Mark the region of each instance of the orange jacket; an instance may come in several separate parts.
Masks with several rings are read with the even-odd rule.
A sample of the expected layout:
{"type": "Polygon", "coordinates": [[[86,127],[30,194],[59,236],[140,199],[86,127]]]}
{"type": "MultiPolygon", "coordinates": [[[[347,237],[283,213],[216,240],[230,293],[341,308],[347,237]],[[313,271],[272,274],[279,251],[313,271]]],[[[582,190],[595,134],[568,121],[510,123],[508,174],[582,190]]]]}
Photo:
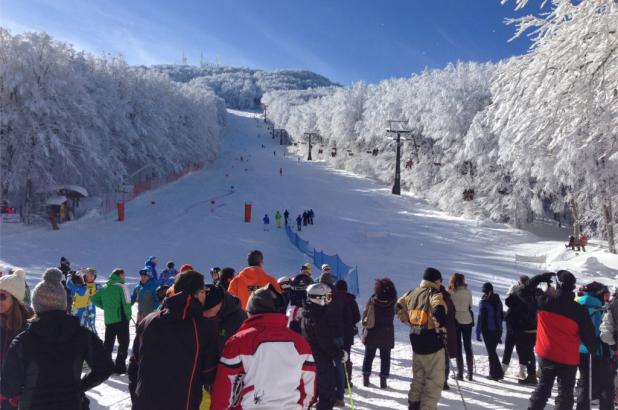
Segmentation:
{"type": "Polygon", "coordinates": [[[246,310],[248,301],[250,296],[253,291],[270,283],[280,292],[282,292],[276,280],[268,274],[259,266],[250,266],[242,270],[229,284],[228,292],[240,299],[243,310],[246,310]]]}

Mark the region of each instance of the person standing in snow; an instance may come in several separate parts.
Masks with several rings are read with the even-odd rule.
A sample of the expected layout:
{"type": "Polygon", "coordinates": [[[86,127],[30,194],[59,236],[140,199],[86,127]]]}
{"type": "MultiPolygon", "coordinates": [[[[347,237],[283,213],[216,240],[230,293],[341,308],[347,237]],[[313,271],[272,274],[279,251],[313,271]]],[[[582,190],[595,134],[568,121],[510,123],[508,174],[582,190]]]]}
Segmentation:
{"type": "Polygon", "coordinates": [[[500,380],[504,378],[504,373],[498,356],[496,352],[497,345],[502,343],[502,336],[503,306],[499,296],[493,292],[493,285],[487,281],[482,287],[483,295],[479,307],[478,321],[476,327],[476,333],[477,341],[481,341],[481,334],[487,351],[489,363],[489,378],[493,380],[500,380]]]}
{"type": "Polygon", "coordinates": [[[263,219],[264,229],[264,231],[268,231],[269,226],[269,222],[270,222],[269,218],[267,214],[266,213],[263,219]]]}
{"type": "Polygon", "coordinates": [[[372,364],[378,350],[380,351],[380,384],[381,388],[386,388],[388,379],[390,375],[390,365],[391,351],[394,347],[394,327],[395,305],[397,301],[397,292],[394,284],[389,278],[375,279],[373,294],[366,303],[362,316],[362,341],[365,346],[364,358],[362,367],[363,377],[363,385],[367,388],[370,384],[370,378],[372,371],[372,364]]]}
{"type": "Polygon", "coordinates": [[[227,292],[229,288],[229,284],[231,281],[235,276],[235,271],[233,268],[229,267],[224,267],[221,272],[219,281],[218,281],[217,285],[221,287],[227,292]]]}
{"type": "Polygon", "coordinates": [[[283,217],[284,215],[284,222],[287,227],[288,223],[289,213],[287,209],[284,212],[283,217]]]}
{"type": "Polygon", "coordinates": [[[332,299],[332,290],[325,284],[318,283],[308,286],[307,291],[307,299],[303,308],[302,327],[302,334],[309,343],[314,356],[317,372],[317,389],[318,401],[315,410],[332,410],[335,402],[335,393],[336,379],[335,362],[347,363],[347,352],[335,342],[336,335],[333,331],[328,315],[328,305],[332,299]]]}
{"type": "Polygon", "coordinates": [[[283,298],[271,284],[256,290],[251,296],[247,308],[250,317],[243,323],[238,332],[226,342],[217,370],[217,374],[213,390],[211,409],[216,410],[233,408],[254,409],[308,409],[315,395],[315,379],[316,367],[310,346],[303,337],[286,328],[285,308],[283,298]]]}
{"type": "Polygon", "coordinates": [[[125,284],[125,273],[121,268],[116,268],[112,272],[106,284],[96,293],[92,296],[91,301],[95,306],[104,310],[105,333],[104,346],[110,356],[117,338],[119,345],[115,362],[114,373],[118,374],[122,374],[126,373],[126,361],[128,353],[128,348],[130,340],[129,331],[129,322],[132,315],[130,294],[125,284]]]}
{"type": "Polygon", "coordinates": [[[313,225],[314,221],[313,220],[314,216],[314,212],[311,208],[308,212],[308,223],[312,225],[313,225]]]}
{"type": "Polygon", "coordinates": [[[166,265],[166,269],[162,271],[159,278],[160,284],[169,287],[173,285],[175,277],[178,272],[175,268],[175,263],[172,261],[168,261],[166,265]]]}
{"type": "Polygon", "coordinates": [[[314,283],[309,271],[304,264],[301,268],[300,273],[293,278],[291,282],[290,295],[290,306],[287,313],[289,321],[288,324],[289,328],[300,334],[302,333],[301,326],[303,307],[305,303],[307,295],[306,288],[314,283]]]}
{"type": "Polygon", "coordinates": [[[75,274],[70,274],[67,283],[67,287],[72,293],[73,304],[71,310],[71,314],[79,319],[81,325],[85,327],[97,335],[95,323],[96,323],[96,308],[91,300],[93,295],[101,288],[95,283],[96,277],[96,269],[91,267],[80,270],[75,274]]]}
{"type": "Polygon", "coordinates": [[[33,290],[32,300],[36,316],[24,332],[15,337],[8,350],[3,364],[0,391],[3,401],[3,409],[7,408],[4,403],[17,403],[20,410],[38,409],[53,410],[82,410],[90,408],[85,392],[105,381],[112,374],[113,363],[99,338],[87,329],[81,326],[78,319],[66,313],[67,309],[66,291],[62,284],[63,274],[59,269],[51,268],[43,274],[43,279],[33,290]],[[89,372],[82,377],[83,362],[88,364],[89,372]]]}
{"type": "MultiPolygon", "coordinates": [[[[611,367],[613,353],[607,344],[600,342],[596,351],[589,351],[584,344],[580,344],[580,362],[578,367],[580,376],[576,386],[577,397],[576,402],[576,410],[585,410],[590,409],[590,397],[596,397],[600,399],[599,406],[600,410],[613,410],[613,371],[611,367]],[[591,383],[592,393],[588,390],[591,383]],[[589,382],[592,376],[592,383],[589,382]]],[[[577,298],[577,302],[586,308],[594,326],[595,335],[599,336],[603,313],[603,307],[610,294],[609,289],[604,285],[598,282],[592,282],[585,286],[585,293],[577,298]]]]}
{"type": "Polygon", "coordinates": [[[247,315],[243,309],[238,298],[232,295],[220,286],[216,286],[208,283],[205,288],[206,292],[206,297],[204,305],[204,311],[203,316],[207,318],[213,318],[217,325],[217,332],[219,336],[219,345],[222,349],[228,339],[237,332],[243,322],[247,319],[247,315]]]}
{"type": "Polygon", "coordinates": [[[357,333],[357,323],[361,320],[360,311],[354,295],[348,292],[347,282],[343,280],[337,280],[334,285],[334,299],[338,298],[343,301],[344,317],[343,324],[344,328],[343,347],[348,354],[348,359],[344,366],[345,374],[342,381],[344,387],[346,380],[351,382],[352,378],[352,363],[350,359],[351,348],[354,343],[354,338],[357,333]]]}
{"type": "Polygon", "coordinates": [[[212,281],[213,284],[218,285],[219,281],[220,281],[221,269],[221,268],[217,266],[210,269],[210,273],[212,281]]]}
{"type": "Polygon", "coordinates": [[[425,270],[419,287],[407,293],[398,300],[396,306],[398,319],[410,326],[410,338],[413,352],[412,365],[413,376],[408,397],[410,410],[436,409],[445,381],[445,360],[443,328],[446,323],[447,308],[440,290],[442,279],[441,272],[434,268],[428,266],[425,270]]]}
{"type": "Polygon", "coordinates": [[[450,388],[447,381],[450,369],[450,359],[457,357],[457,341],[456,336],[457,332],[456,317],[456,310],[450,294],[443,285],[440,285],[440,290],[447,308],[446,321],[444,325],[446,332],[445,366],[445,380],[443,390],[449,390],[450,388]]]}
{"type": "Polygon", "coordinates": [[[281,221],[282,217],[281,213],[277,210],[275,217],[276,226],[279,230],[282,226],[281,221]]]}
{"type": "Polygon", "coordinates": [[[158,259],[154,256],[150,256],[146,261],[144,265],[145,268],[150,268],[151,271],[154,279],[159,285],[159,276],[157,272],[156,267],[158,263],[158,259]]]}
{"type": "MultiPolygon", "coordinates": [[[[607,345],[613,354],[614,361],[613,362],[613,373],[607,380],[615,380],[616,374],[616,369],[618,365],[618,291],[616,291],[604,314],[600,327],[600,340],[607,345]]],[[[615,384],[609,383],[609,389],[608,393],[611,397],[613,392],[614,401],[618,404],[618,393],[615,384]]]]}
{"type": "Polygon", "coordinates": [[[198,410],[202,399],[202,385],[212,385],[219,356],[218,339],[214,329],[203,316],[203,304],[206,298],[204,277],[201,273],[187,269],[176,276],[172,294],[165,299],[162,310],[145,317],[137,327],[129,368],[129,388],[134,410],[165,410],[169,409],[198,410]]]}
{"type": "Polygon", "coordinates": [[[157,292],[158,285],[153,278],[152,273],[149,268],[144,268],[139,271],[140,281],[134,288],[131,297],[131,304],[138,303],[138,314],[136,323],[139,324],[143,318],[158,308],[160,304],[157,292]]]}
{"type": "Polygon", "coordinates": [[[249,253],[247,258],[249,266],[242,270],[229,284],[229,293],[240,299],[243,310],[245,310],[250,296],[253,291],[270,283],[280,292],[277,280],[263,270],[264,258],[263,253],[258,250],[254,250],[249,253]]]}
{"type": "Polygon", "coordinates": [[[574,291],[576,284],[576,280],[573,274],[565,270],[561,270],[556,273],[550,272],[537,275],[530,279],[526,285],[516,291],[517,295],[534,309],[538,309],[537,320],[536,352],[539,357],[539,364],[541,371],[540,379],[530,398],[529,409],[534,410],[543,410],[551,394],[555,379],[557,378],[559,393],[555,400],[555,408],[559,410],[572,409],[574,401],[573,393],[577,368],[580,362],[579,346],[582,341],[589,351],[596,351],[598,343],[596,338],[592,321],[586,308],[575,301],[574,291]],[[548,284],[547,292],[537,293],[537,286],[544,282],[548,284]],[[555,277],[557,284],[557,288],[552,288],[551,283],[555,277]]]}
{"type": "Polygon", "coordinates": [[[471,341],[472,335],[472,329],[474,326],[474,319],[472,311],[472,295],[465,282],[465,275],[458,273],[454,273],[449,280],[448,290],[451,296],[455,309],[455,315],[457,330],[457,367],[458,369],[457,380],[463,380],[464,369],[463,358],[463,351],[465,350],[466,357],[467,379],[472,382],[473,376],[473,367],[474,359],[471,341]]]}
{"type": "Polygon", "coordinates": [[[66,313],[70,313],[70,310],[72,303],[71,291],[67,288],[66,283],[67,285],[68,275],[73,272],[70,265],[70,261],[63,256],[60,259],[60,264],[58,268],[62,273],[64,278],[63,282],[63,286],[65,286],[67,297],[67,309],[69,309],[66,313]]]}
{"type": "Polygon", "coordinates": [[[299,214],[296,219],[297,226],[297,230],[300,231],[301,231],[301,225],[302,219],[300,214],[299,214]]]}
{"type": "Polygon", "coordinates": [[[306,226],[308,223],[308,213],[305,209],[302,214],[302,222],[303,226],[306,226]]]}

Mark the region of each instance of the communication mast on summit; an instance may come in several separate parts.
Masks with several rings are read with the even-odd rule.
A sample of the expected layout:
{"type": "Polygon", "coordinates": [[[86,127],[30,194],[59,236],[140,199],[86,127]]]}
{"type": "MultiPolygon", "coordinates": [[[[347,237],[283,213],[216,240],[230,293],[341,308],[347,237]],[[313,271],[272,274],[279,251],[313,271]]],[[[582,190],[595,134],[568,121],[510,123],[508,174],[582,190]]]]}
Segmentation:
{"type": "Polygon", "coordinates": [[[408,120],[388,120],[388,127],[386,130],[387,134],[396,134],[388,137],[396,141],[396,154],[395,175],[394,184],[392,190],[392,194],[396,195],[400,195],[401,190],[400,185],[400,175],[401,149],[402,141],[409,140],[413,131],[407,127],[408,120]]]}

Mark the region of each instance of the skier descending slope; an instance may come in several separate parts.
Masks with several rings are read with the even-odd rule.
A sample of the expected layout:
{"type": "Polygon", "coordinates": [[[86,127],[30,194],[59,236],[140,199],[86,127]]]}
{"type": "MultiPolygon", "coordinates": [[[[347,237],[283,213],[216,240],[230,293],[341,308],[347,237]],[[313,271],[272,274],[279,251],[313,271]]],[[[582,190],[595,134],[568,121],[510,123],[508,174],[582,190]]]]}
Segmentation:
{"type": "Polygon", "coordinates": [[[536,349],[539,358],[541,373],[540,380],[530,398],[529,410],[543,410],[550,396],[555,379],[558,378],[558,394],[555,400],[555,406],[556,410],[572,409],[574,401],[573,393],[577,368],[580,361],[579,348],[582,341],[589,351],[596,351],[597,343],[592,322],[585,307],[576,302],[574,292],[576,280],[573,274],[565,270],[561,270],[556,273],[550,272],[535,276],[521,289],[517,291],[518,296],[524,300],[533,308],[538,309],[538,318],[536,349]],[[537,286],[545,281],[548,285],[547,291],[537,294],[537,286]],[[551,283],[555,277],[557,284],[557,288],[552,288],[551,283]]]}

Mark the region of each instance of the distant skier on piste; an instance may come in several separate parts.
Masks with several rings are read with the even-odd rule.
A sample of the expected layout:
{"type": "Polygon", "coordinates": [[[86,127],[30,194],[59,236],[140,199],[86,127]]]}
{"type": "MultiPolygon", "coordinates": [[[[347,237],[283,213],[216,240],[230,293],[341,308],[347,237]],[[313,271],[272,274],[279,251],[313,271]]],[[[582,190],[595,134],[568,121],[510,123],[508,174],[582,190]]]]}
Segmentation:
{"type": "Polygon", "coordinates": [[[287,209],[284,212],[283,217],[284,215],[284,222],[287,227],[288,223],[289,213],[287,209]]]}
{"type": "Polygon", "coordinates": [[[297,226],[297,230],[300,231],[301,231],[301,227],[302,219],[300,214],[299,214],[296,219],[297,226]]]}
{"type": "Polygon", "coordinates": [[[264,231],[268,231],[269,230],[269,226],[270,220],[267,214],[266,213],[263,219],[264,229],[264,231]]]}
{"type": "Polygon", "coordinates": [[[276,226],[279,230],[282,227],[281,222],[282,217],[281,213],[277,210],[275,217],[276,226]]]}

